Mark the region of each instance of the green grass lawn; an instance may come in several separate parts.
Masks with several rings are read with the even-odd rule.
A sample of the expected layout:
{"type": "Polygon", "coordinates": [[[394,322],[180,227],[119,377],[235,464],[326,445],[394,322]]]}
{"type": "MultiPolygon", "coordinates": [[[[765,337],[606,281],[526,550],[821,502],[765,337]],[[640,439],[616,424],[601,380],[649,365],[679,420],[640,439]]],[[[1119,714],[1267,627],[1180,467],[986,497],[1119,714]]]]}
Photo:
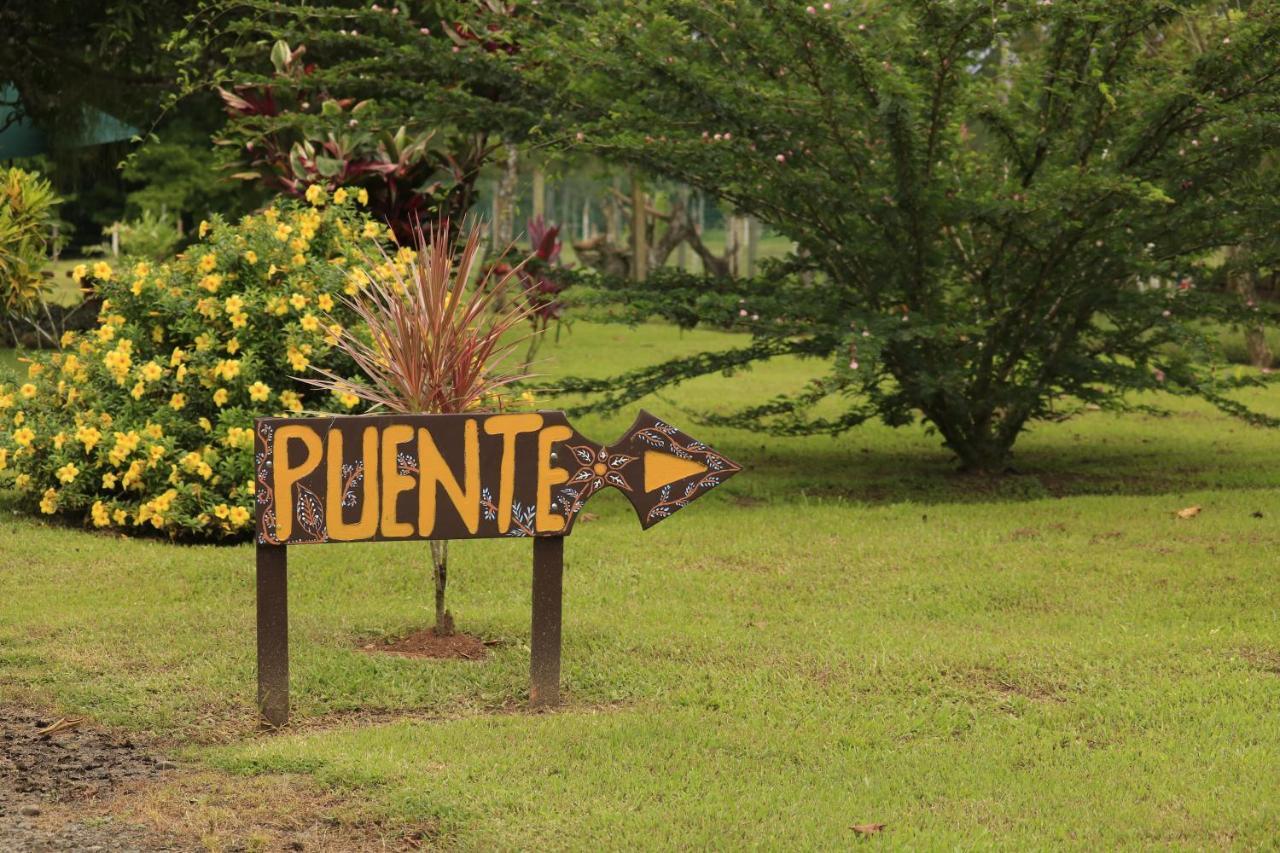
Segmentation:
{"type": "MultiPolygon", "coordinates": [[[[642,534],[628,504],[612,492],[595,500],[567,546],[563,709],[528,714],[529,544],[485,539],[452,546],[450,602],[462,628],[497,642],[487,663],[418,661],[367,654],[360,646],[430,624],[426,545],[383,544],[291,549],[293,730],[267,736],[253,732],[254,648],[252,547],[183,547],[90,534],[2,512],[0,534],[0,692],[161,737],[195,761],[237,774],[306,773],[380,819],[435,824],[438,845],[468,848],[841,848],[859,841],[851,824],[887,823],[873,843],[909,848],[1266,847],[1275,843],[1280,804],[1280,435],[1231,421],[1203,405],[1169,400],[1170,417],[1093,415],[1034,429],[1018,447],[1022,475],[987,481],[958,476],[933,435],[872,425],[839,438],[778,439],[696,426],[688,413],[767,399],[822,367],[792,360],[736,377],[705,377],[643,404],[745,464],[746,471],[673,520],[642,534]],[[1173,512],[1195,504],[1201,514],[1181,520],[1173,512]]],[[[735,340],[722,334],[580,324],[544,352],[546,373],[604,373],[735,340]]],[[[603,442],[622,432],[635,413],[575,419],[580,431],[603,442]]],[[[1280,394],[1270,390],[1248,401],[1280,415],[1280,394]]]]}

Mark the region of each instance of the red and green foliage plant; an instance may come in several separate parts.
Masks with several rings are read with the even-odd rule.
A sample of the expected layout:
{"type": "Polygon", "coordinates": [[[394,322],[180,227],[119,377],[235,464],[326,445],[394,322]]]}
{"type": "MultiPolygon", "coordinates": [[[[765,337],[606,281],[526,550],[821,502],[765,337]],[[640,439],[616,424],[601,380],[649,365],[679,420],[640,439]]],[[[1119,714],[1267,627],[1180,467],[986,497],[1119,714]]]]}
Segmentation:
{"type": "MultiPolygon", "coordinates": [[[[382,264],[366,258],[363,286],[342,303],[359,322],[337,331],[335,345],[355,364],[362,378],[352,378],[316,365],[322,378],[305,381],[340,398],[360,398],[380,409],[406,413],[456,413],[504,406],[506,387],[526,377],[522,367],[510,371],[506,366],[523,339],[515,332],[535,310],[531,302],[508,298],[508,288],[519,279],[523,265],[503,270],[480,268],[484,228],[477,222],[457,241],[447,220],[425,231],[414,227],[416,252],[408,265],[399,265],[384,257],[382,264]]],[[[453,634],[455,622],[445,603],[447,576],[447,541],[431,541],[435,597],[435,634],[453,634]]]]}

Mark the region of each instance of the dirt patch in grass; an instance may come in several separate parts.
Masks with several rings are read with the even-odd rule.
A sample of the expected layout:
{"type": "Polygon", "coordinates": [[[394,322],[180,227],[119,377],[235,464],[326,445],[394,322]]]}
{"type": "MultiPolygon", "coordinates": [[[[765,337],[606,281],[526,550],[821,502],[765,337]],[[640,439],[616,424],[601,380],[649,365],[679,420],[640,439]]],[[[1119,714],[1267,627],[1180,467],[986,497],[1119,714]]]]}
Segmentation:
{"type": "Polygon", "coordinates": [[[407,657],[440,659],[483,660],[488,657],[488,646],[496,641],[487,642],[475,636],[463,633],[448,635],[437,635],[432,627],[415,632],[405,637],[388,641],[365,643],[361,648],[364,652],[390,654],[407,657]]]}
{"type": "Polygon", "coordinates": [[[26,709],[0,708],[0,849],[24,851],[83,850],[122,850],[161,851],[190,849],[192,845],[164,831],[128,820],[105,819],[92,811],[96,804],[125,786],[144,780],[157,780],[173,775],[176,765],[140,747],[129,738],[92,725],[80,717],[51,717],[26,709]]]}
{"type": "Polygon", "coordinates": [[[1252,646],[1241,648],[1237,654],[1243,659],[1254,669],[1275,675],[1280,676],[1280,650],[1252,646]]]}
{"type": "Polygon", "coordinates": [[[988,693],[1007,698],[1018,697],[1035,702],[1065,702],[1062,686],[1041,677],[1028,675],[1017,676],[986,666],[979,666],[970,669],[953,673],[958,682],[971,689],[975,688],[988,693]]]}
{"type": "Polygon", "coordinates": [[[248,777],[179,767],[149,747],[78,717],[55,718],[25,709],[0,708],[0,850],[39,853],[47,851],[110,851],[273,850],[291,851],[412,850],[441,842],[434,822],[409,824],[371,816],[370,804],[359,797],[324,789],[305,776],[279,774],[248,777]]]}
{"type": "Polygon", "coordinates": [[[347,791],[322,788],[305,775],[291,774],[245,776],[209,771],[177,774],[163,782],[138,785],[100,806],[100,820],[133,820],[150,827],[167,828],[191,839],[183,849],[293,851],[413,850],[438,847],[442,840],[435,822],[408,823],[377,817],[368,801],[347,791]]]}

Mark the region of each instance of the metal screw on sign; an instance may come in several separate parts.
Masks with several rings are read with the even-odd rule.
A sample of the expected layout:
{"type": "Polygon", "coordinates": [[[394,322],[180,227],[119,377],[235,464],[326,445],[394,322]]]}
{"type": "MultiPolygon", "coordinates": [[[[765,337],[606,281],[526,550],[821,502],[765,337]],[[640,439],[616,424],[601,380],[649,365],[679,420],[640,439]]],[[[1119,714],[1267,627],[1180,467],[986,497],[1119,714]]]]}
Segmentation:
{"type": "Polygon", "coordinates": [[[741,470],[741,466],[645,411],[615,444],[601,445],[577,433],[559,410],[531,413],[360,416],[313,418],[265,418],[256,420],[258,706],[267,724],[282,726],[288,719],[287,546],[413,539],[529,538],[533,540],[530,703],[535,707],[553,706],[559,702],[564,542],[589,497],[608,486],[624,492],[645,529],[665,519],[741,470]]]}

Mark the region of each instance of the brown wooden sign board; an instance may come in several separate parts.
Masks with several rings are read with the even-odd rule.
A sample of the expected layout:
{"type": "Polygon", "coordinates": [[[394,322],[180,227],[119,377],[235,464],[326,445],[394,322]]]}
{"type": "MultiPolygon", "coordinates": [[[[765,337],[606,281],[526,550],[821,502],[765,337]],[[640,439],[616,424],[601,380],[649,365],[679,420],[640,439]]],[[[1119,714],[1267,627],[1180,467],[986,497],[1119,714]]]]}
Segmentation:
{"type": "Polygon", "coordinates": [[[618,441],[603,446],[574,431],[562,411],[436,415],[385,415],[258,419],[254,424],[258,546],[259,706],[269,723],[280,726],[287,718],[286,546],[359,541],[525,537],[534,539],[533,704],[552,704],[558,699],[562,544],[589,499],[603,488],[618,488],[632,504],[644,529],[665,519],[742,469],[739,465],[644,410],[618,441]]]}

